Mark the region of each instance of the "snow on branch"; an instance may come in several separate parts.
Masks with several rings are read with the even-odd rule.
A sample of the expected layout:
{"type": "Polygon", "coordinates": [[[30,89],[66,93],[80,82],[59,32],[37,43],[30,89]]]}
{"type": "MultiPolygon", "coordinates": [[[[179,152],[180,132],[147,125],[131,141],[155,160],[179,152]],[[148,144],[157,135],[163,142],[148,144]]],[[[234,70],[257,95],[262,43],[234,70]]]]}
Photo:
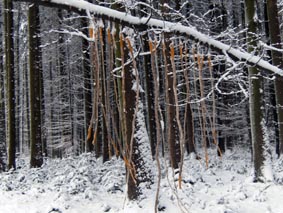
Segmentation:
{"type": "Polygon", "coordinates": [[[182,24],[152,18],[144,17],[140,18],[123,12],[121,12],[108,8],[90,3],[84,0],[14,0],[17,1],[22,1],[31,2],[47,6],[48,4],[52,4],[52,6],[64,8],[68,9],[77,10],[81,12],[84,11],[92,13],[95,16],[99,17],[113,21],[117,21],[123,23],[121,24],[129,25],[144,29],[151,27],[162,29],[167,32],[174,32],[188,35],[193,39],[201,42],[213,47],[218,50],[230,55],[236,60],[245,61],[249,64],[254,65],[265,70],[267,70],[279,75],[283,76],[283,71],[277,67],[272,65],[268,62],[264,60],[260,57],[238,49],[232,47],[214,39],[196,30],[195,28],[182,25],[182,24]]]}

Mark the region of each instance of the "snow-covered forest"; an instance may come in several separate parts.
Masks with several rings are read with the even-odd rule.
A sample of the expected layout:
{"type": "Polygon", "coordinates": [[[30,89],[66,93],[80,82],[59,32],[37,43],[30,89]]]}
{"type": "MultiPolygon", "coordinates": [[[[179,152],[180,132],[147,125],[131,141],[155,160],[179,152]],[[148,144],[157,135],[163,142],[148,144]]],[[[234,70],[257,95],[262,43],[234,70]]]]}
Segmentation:
{"type": "Polygon", "coordinates": [[[2,0],[0,6],[0,213],[56,213],[148,212],[237,213],[260,212],[278,213],[283,212],[283,58],[283,0],[162,0],[158,1],[146,0],[2,0]]]}

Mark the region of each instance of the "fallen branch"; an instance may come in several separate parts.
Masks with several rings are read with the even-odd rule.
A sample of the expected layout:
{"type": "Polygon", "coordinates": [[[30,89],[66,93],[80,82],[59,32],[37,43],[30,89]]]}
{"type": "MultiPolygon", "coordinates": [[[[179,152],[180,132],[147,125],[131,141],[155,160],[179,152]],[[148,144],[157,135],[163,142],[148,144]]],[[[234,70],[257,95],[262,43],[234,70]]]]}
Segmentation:
{"type": "Polygon", "coordinates": [[[283,76],[283,71],[277,67],[272,65],[260,57],[238,49],[232,47],[214,39],[198,31],[194,27],[185,26],[179,23],[170,22],[152,18],[144,17],[140,18],[132,15],[105,7],[93,4],[83,0],[18,0],[13,1],[28,2],[34,3],[36,4],[46,6],[56,7],[74,11],[81,13],[87,11],[91,13],[95,16],[103,19],[121,23],[121,24],[143,30],[149,28],[149,27],[156,28],[163,30],[167,32],[174,32],[187,35],[194,40],[201,42],[210,46],[216,49],[216,50],[224,52],[230,55],[235,60],[244,61],[251,65],[256,66],[262,69],[267,70],[276,74],[283,76]]]}

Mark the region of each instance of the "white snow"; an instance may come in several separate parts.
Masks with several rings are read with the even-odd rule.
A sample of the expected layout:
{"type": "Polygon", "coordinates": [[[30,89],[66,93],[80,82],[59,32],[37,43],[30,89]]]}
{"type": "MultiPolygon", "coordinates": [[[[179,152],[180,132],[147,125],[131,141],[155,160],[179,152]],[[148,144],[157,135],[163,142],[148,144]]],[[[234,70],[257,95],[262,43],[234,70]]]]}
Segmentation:
{"type": "MultiPolygon", "coordinates": [[[[27,159],[21,159],[17,164],[23,168],[0,174],[0,213],[45,213],[49,212],[80,213],[101,213],[105,212],[130,213],[145,213],[154,212],[154,206],[156,186],[154,184],[151,190],[146,190],[142,200],[138,202],[130,202],[126,199],[125,186],[125,172],[123,160],[113,159],[103,165],[101,159],[96,160],[93,154],[84,154],[77,157],[71,157],[60,160],[48,160],[41,169],[28,169],[27,159]]],[[[250,154],[243,150],[237,150],[233,153],[228,151],[220,160],[216,155],[216,150],[210,150],[209,168],[206,170],[204,160],[197,160],[193,157],[187,155],[184,165],[182,189],[177,189],[177,182],[173,177],[172,169],[164,167],[164,160],[162,160],[162,175],[159,204],[160,212],[175,213],[181,212],[200,213],[222,213],[226,212],[241,213],[248,213],[252,212],[263,213],[269,212],[278,213],[283,212],[283,168],[283,159],[274,161],[273,166],[275,177],[273,182],[261,183],[253,183],[251,175],[251,163],[250,154]]]]}
{"type": "Polygon", "coordinates": [[[177,32],[184,33],[202,42],[206,43],[234,56],[239,60],[244,61],[251,63],[275,73],[279,75],[283,76],[283,71],[277,67],[272,65],[267,61],[263,60],[260,56],[256,56],[247,52],[240,50],[216,40],[196,30],[195,28],[172,22],[160,20],[152,18],[148,19],[148,17],[139,18],[131,15],[127,13],[120,12],[112,9],[90,3],[86,1],[82,0],[50,0],[50,2],[71,6],[83,10],[88,11],[97,15],[104,15],[113,18],[113,19],[123,21],[127,23],[139,25],[145,24],[150,27],[160,28],[166,31],[177,32]]]}

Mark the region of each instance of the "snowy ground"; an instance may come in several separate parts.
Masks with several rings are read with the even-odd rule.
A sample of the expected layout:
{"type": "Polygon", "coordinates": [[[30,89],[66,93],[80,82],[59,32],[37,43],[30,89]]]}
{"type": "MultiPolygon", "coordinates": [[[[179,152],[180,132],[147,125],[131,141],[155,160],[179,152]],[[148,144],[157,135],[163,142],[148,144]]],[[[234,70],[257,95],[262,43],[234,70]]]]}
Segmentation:
{"type": "MultiPolygon", "coordinates": [[[[108,212],[147,213],[154,212],[155,189],[146,192],[145,197],[138,203],[130,203],[125,198],[125,169],[122,161],[116,159],[102,165],[101,160],[95,160],[94,156],[90,154],[59,160],[48,160],[42,168],[29,170],[23,159],[17,163],[22,167],[15,171],[0,174],[0,213],[47,213],[51,212],[72,213],[99,213],[108,212]]],[[[162,168],[161,194],[159,208],[161,212],[176,213],[180,212],[203,213],[249,213],[253,212],[262,213],[283,213],[283,167],[283,161],[276,160],[273,164],[273,168],[276,181],[267,183],[253,183],[251,176],[251,166],[249,154],[239,150],[233,153],[228,153],[221,159],[211,153],[209,166],[207,170],[203,161],[187,157],[185,160],[182,190],[176,189],[177,181],[173,181],[171,169],[162,168]]]]}

